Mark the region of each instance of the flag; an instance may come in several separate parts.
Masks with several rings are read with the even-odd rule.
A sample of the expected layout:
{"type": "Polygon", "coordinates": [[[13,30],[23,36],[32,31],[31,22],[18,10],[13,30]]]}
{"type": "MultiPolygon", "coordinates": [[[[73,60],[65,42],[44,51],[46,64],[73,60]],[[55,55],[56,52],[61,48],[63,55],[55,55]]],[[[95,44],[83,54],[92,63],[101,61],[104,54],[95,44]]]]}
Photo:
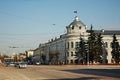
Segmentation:
{"type": "Polygon", "coordinates": [[[74,13],[77,13],[77,11],[74,11],[74,13]]]}

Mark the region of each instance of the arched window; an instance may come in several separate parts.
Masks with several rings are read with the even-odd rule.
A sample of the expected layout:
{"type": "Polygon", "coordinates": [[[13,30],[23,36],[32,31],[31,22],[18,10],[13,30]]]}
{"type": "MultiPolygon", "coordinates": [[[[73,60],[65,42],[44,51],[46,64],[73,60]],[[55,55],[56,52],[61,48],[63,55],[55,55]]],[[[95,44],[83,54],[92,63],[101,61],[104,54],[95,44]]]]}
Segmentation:
{"type": "Polygon", "coordinates": [[[74,26],[72,26],[72,31],[74,28],[74,26]]]}

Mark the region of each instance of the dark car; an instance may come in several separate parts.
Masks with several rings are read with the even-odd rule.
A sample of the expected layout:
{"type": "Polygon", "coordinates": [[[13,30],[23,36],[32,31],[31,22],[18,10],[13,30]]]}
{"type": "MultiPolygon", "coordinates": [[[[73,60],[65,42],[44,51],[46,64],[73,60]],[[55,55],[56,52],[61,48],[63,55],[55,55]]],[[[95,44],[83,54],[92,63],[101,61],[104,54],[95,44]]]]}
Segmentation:
{"type": "Polygon", "coordinates": [[[16,64],[13,62],[6,62],[4,63],[6,67],[10,66],[14,66],[16,64]]]}

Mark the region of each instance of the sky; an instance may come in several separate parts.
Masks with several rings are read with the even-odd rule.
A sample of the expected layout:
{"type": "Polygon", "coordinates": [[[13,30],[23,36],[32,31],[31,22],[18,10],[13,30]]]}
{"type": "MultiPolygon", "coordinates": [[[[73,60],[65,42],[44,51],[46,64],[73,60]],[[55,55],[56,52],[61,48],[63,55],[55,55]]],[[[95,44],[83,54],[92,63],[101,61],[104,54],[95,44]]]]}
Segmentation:
{"type": "Polygon", "coordinates": [[[66,26],[67,26],[73,21],[75,16],[77,15],[82,22],[87,25],[87,29],[91,29],[90,28],[91,23],[93,25],[93,29],[99,30],[103,29],[108,30],[120,30],[120,0],[0,0],[0,53],[3,53],[9,55],[26,52],[24,51],[31,49],[36,49],[39,45],[41,43],[45,43],[52,38],[54,38],[66,32],[66,26]],[[74,13],[74,11],[77,11],[77,14],[74,13]],[[15,47],[17,48],[12,48],[15,47]]]}

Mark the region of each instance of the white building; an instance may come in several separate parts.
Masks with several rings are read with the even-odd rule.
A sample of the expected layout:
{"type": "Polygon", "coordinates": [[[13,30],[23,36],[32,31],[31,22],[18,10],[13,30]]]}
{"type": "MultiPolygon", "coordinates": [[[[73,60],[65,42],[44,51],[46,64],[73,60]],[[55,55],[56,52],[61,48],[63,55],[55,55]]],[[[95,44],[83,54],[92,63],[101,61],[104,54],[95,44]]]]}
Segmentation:
{"type": "Polygon", "coordinates": [[[39,47],[34,50],[34,54],[32,58],[33,64],[38,64],[36,63],[44,64],[45,62],[45,55],[46,57],[45,50],[45,44],[40,44],[39,47]]]}
{"type": "MultiPolygon", "coordinates": [[[[52,39],[47,43],[46,43],[43,45],[39,46],[39,49],[44,47],[44,50],[42,52],[44,53],[41,53],[46,55],[46,63],[50,62],[51,63],[55,63],[59,62],[71,64],[69,63],[75,63],[75,60],[78,58],[75,56],[76,52],[75,54],[76,50],[76,45],[78,45],[80,41],[80,37],[84,39],[85,40],[89,39],[88,38],[88,34],[89,36],[88,30],[86,30],[86,25],[82,22],[81,22],[77,16],[76,16],[72,23],[71,23],[67,26],[66,27],[67,31],[68,32],[62,35],[61,34],[59,38],[52,39]]],[[[103,55],[105,59],[106,57],[108,61],[108,63],[111,63],[112,56],[111,55],[111,50],[112,50],[110,45],[113,39],[113,34],[116,34],[117,38],[120,44],[120,31],[110,30],[104,30],[104,33],[102,33],[103,39],[104,44],[105,42],[107,53],[107,55],[103,55]]],[[[99,33],[100,33],[101,30],[97,30],[94,32],[99,33]]]]}

